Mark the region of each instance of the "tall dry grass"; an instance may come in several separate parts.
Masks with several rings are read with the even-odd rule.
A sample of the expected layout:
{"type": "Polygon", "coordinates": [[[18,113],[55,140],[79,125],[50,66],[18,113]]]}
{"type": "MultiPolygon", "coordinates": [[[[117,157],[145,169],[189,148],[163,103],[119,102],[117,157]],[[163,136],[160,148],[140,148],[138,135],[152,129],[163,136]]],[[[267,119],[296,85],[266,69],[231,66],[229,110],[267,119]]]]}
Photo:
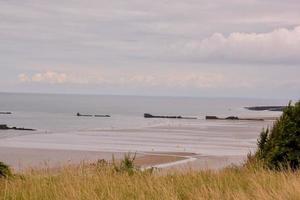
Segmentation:
{"type": "Polygon", "coordinates": [[[38,200],[57,199],[123,199],[190,199],[293,199],[300,199],[300,171],[288,171],[280,172],[267,170],[260,167],[249,166],[240,168],[229,168],[218,171],[194,171],[162,173],[158,172],[151,173],[147,172],[136,172],[132,174],[125,172],[117,172],[113,167],[105,165],[101,166],[95,165],[81,165],[76,167],[72,166],[54,170],[35,170],[7,179],[0,179],[0,199],[34,199],[38,200]]]}

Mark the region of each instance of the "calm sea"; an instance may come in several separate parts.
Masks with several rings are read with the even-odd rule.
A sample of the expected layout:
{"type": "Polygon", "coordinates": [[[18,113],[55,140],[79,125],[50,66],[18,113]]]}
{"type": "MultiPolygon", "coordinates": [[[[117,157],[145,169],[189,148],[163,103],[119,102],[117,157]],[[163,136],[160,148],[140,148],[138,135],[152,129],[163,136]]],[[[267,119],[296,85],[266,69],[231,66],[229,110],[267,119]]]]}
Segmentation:
{"type": "Polygon", "coordinates": [[[7,124],[10,126],[33,128],[50,132],[107,129],[117,129],[146,127],[158,125],[170,121],[166,119],[143,119],[143,113],[150,113],[156,115],[171,115],[194,116],[204,121],[205,115],[215,115],[223,117],[231,115],[243,117],[256,116],[275,116],[281,113],[264,111],[263,112],[249,111],[243,108],[246,106],[269,105],[286,105],[289,100],[255,99],[231,98],[206,98],[184,97],[145,97],[139,96],[77,95],[45,94],[16,94],[0,93],[0,111],[10,111],[13,115],[0,115],[0,124],[7,124]],[[77,111],[83,114],[99,115],[104,114],[111,115],[111,118],[81,117],[76,116],[77,111]]]}

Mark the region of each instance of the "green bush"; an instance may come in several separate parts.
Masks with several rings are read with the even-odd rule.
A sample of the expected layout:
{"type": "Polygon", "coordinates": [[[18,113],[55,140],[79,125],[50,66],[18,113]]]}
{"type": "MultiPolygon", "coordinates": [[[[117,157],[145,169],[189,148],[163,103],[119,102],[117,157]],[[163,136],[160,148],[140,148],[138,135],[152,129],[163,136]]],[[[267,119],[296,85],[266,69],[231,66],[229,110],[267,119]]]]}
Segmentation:
{"type": "Polygon", "coordinates": [[[5,177],[4,178],[8,177],[12,175],[12,173],[8,165],[7,165],[0,161],[0,178],[1,178],[5,177]]]}
{"type": "Polygon", "coordinates": [[[124,155],[124,159],[117,165],[113,157],[113,164],[115,171],[120,172],[126,172],[130,175],[131,175],[135,172],[140,171],[140,169],[139,168],[135,166],[134,162],[136,157],[136,155],[135,153],[132,157],[130,153],[124,155]]]}
{"type": "Polygon", "coordinates": [[[288,107],[284,110],[282,116],[276,121],[271,129],[263,130],[258,141],[258,150],[255,155],[257,159],[262,161],[268,168],[273,169],[300,169],[300,101],[298,101],[293,107],[290,102],[288,107]]]}

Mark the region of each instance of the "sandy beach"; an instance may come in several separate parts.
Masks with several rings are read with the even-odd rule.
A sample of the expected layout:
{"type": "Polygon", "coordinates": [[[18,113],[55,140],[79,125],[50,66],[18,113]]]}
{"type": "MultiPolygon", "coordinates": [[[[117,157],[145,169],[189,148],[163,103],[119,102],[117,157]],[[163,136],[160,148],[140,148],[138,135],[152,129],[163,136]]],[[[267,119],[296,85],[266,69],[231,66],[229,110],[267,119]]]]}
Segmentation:
{"type": "Polygon", "coordinates": [[[153,167],[168,169],[180,168],[209,169],[219,169],[232,164],[238,165],[242,163],[248,153],[255,150],[257,138],[262,128],[270,125],[273,121],[215,121],[193,120],[169,120],[167,124],[135,129],[121,129],[91,130],[71,132],[58,132],[46,133],[42,131],[33,132],[13,131],[1,131],[0,150],[0,159],[10,165],[16,170],[23,170],[32,167],[55,167],[70,164],[76,164],[82,162],[94,162],[100,159],[111,160],[113,156],[117,160],[123,158],[125,153],[131,152],[132,154],[136,153],[136,164],[142,168],[153,167]]]}
{"type": "MultiPolygon", "coordinates": [[[[0,147],[0,159],[9,165],[16,171],[22,171],[34,168],[54,168],[72,164],[89,163],[93,163],[100,159],[104,159],[108,161],[112,161],[112,158],[119,160],[123,158],[125,154],[120,152],[113,152],[115,153],[107,152],[84,151],[72,150],[54,150],[38,149],[22,148],[0,147]]],[[[136,153],[135,164],[142,168],[147,168],[152,167],[171,170],[178,169],[182,170],[189,169],[219,169],[234,164],[238,165],[242,163],[244,159],[244,156],[203,156],[191,153],[161,152],[153,153],[150,152],[146,153],[136,153]]]]}

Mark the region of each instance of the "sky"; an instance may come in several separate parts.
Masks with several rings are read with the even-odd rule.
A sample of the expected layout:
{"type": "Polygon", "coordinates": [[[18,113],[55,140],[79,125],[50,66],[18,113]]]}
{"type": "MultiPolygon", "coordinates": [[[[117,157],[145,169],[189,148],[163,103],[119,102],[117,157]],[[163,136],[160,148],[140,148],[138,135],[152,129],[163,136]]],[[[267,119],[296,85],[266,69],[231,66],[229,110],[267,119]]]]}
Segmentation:
{"type": "Polygon", "coordinates": [[[0,0],[0,92],[68,93],[91,94],[180,96],[219,97],[286,98],[300,98],[300,0],[162,0],[158,1],[148,0],[6,0],[0,0]]]}

